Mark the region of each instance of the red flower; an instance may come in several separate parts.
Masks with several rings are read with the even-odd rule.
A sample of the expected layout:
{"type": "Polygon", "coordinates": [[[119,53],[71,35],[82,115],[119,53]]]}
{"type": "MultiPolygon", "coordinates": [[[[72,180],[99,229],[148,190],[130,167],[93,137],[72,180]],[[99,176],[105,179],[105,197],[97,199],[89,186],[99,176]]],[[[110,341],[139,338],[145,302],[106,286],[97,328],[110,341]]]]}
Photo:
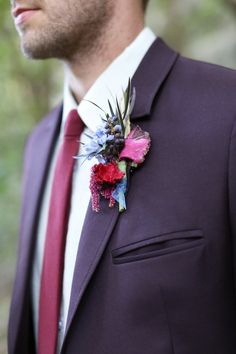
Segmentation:
{"type": "Polygon", "coordinates": [[[114,161],[109,163],[105,164],[100,163],[93,166],[92,169],[93,177],[96,183],[102,184],[105,183],[113,185],[115,184],[123,178],[125,174],[118,168],[117,164],[114,161]]]}

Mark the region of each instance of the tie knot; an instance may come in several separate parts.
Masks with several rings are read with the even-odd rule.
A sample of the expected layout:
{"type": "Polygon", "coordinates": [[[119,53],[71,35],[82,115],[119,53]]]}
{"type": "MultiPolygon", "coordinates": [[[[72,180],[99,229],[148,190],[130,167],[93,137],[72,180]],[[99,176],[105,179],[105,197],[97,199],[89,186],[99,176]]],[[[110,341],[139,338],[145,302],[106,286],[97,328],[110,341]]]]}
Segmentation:
{"type": "Polygon", "coordinates": [[[64,137],[79,137],[82,131],[83,127],[83,123],[78,114],[76,109],[74,109],[70,111],[66,120],[64,135],[64,137]]]}

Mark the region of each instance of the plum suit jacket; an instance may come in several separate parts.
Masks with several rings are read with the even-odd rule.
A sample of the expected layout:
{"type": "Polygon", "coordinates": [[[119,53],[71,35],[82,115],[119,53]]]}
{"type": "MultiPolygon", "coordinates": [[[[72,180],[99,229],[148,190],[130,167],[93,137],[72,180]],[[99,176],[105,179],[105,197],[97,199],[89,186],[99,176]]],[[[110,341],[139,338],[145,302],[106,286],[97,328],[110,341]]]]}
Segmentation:
{"type": "MultiPolygon", "coordinates": [[[[102,201],[100,214],[93,212],[89,206],[84,224],[75,268],[66,333],[61,353],[66,354],[236,354],[236,265],[236,98],[236,71],[184,58],[168,47],[161,39],[157,39],[146,54],[132,80],[137,92],[136,102],[132,116],[132,122],[139,125],[151,134],[152,144],[145,161],[131,177],[127,198],[127,211],[119,215],[117,207],[109,208],[106,201],[102,201]]],[[[58,106],[35,128],[26,145],[24,169],[24,189],[21,218],[18,260],[9,323],[9,354],[31,354],[35,352],[33,335],[30,287],[32,264],[40,204],[51,155],[60,126],[62,107],[58,106]]]]}

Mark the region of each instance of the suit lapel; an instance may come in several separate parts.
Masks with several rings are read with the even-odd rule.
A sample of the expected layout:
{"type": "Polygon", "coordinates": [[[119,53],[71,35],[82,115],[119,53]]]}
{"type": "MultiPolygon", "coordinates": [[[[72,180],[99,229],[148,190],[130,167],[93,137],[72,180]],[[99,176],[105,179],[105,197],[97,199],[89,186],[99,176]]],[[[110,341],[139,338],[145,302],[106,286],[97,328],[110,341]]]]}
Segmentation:
{"type": "Polygon", "coordinates": [[[33,256],[33,252],[37,227],[37,222],[43,187],[47,173],[50,159],[54,144],[60,125],[60,120],[62,107],[60,106],[50,113],[46,119],[40,125],[35,134],[33,134],[31,139],[27,145],[26,154],[24,188],[24,199],[22,207],[20,238],[20,250],[16,273],[16,277],[11,308],[12,319],[9,321],[15,325],[8,331],[12,334],[11,345],[16,345],[25,336],[20,332],[25,330],[25,327],[21,325],[26,317],[26,307],[29,312],[30,290],[30,283],[31,267],[33,256]]]}
{"type": "Polygon", "coordinates": [[[136,99],[134,109],[132,115],[132,119],[140,118],[151,114],[152,105],[155,98],[162,85],[173,67],[179,55],[179,54],[170,48],[159,38],[157,38],[148,51],[144,57],[133,78],[132,81],[133,86],[136,88],[136,99]]]}
{"type": "Polygon", "coordinates": [[[66,331],[68,331],[79,303],[90,280],[98,264],[109,239],[113,229],[119,216],[118,208],[109,208],[107,200],[101,200],[101,209],[99,213],[94,212],[92,209],[91,202],[89,204],[82,232],[79,246],[77,256],[72,288],[68,318],[66,331]]]}
{"type": "MultiPolygon", "coordinates": [[[[119,217],[123,217],[119,213],[116,207],[110,209],[107,205],[107,201],[102,200],[102,207],[100,212],[96,213],[92,211],[91,204],[89,205],[82,232],[79,246],[74,274],[69,311],[66,329],[65,340],[70,328],[74,316],[90,280],[93,275],[110,238],[113,230],[119,217]]],[[[162,40],[157,39],[147,53],[135,74],[132,81],[134,87],[136,88],[137,94],[136,102],[132,116],[132,119],[140,118],[150,114],[153,101],[162,84],[176,61],[178,54],[166,46],[162,40]]]]}

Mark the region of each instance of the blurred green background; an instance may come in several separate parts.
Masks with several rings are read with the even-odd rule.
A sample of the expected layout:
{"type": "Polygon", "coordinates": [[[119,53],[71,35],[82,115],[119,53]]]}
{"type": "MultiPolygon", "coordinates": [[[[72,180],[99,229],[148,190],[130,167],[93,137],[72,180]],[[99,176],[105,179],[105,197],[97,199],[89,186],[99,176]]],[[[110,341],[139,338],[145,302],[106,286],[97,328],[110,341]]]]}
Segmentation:
{"type": "MultiPolygon", "coordinates": [[[[6,330],[8,317],[9,305],[15,266],[17,241],[17,234],[19,215],[22,157],[23,148],[26,137],[39,119],[55,104],[59,101],[62,95],[63,69],[61,64],[52,60],[44,62],[40,61],[35,62],[29,61],[21,55],[19,47],[19,40],[9,13],[9,3],[5,0],[0,0],[0,127],[0,262],[0,354],[6,354],[6,330]]],[[[147,24],[171,46],[187,56],[231,67],[236,69],[236,0],[151,0],[147,15],[147,24]]]]}

